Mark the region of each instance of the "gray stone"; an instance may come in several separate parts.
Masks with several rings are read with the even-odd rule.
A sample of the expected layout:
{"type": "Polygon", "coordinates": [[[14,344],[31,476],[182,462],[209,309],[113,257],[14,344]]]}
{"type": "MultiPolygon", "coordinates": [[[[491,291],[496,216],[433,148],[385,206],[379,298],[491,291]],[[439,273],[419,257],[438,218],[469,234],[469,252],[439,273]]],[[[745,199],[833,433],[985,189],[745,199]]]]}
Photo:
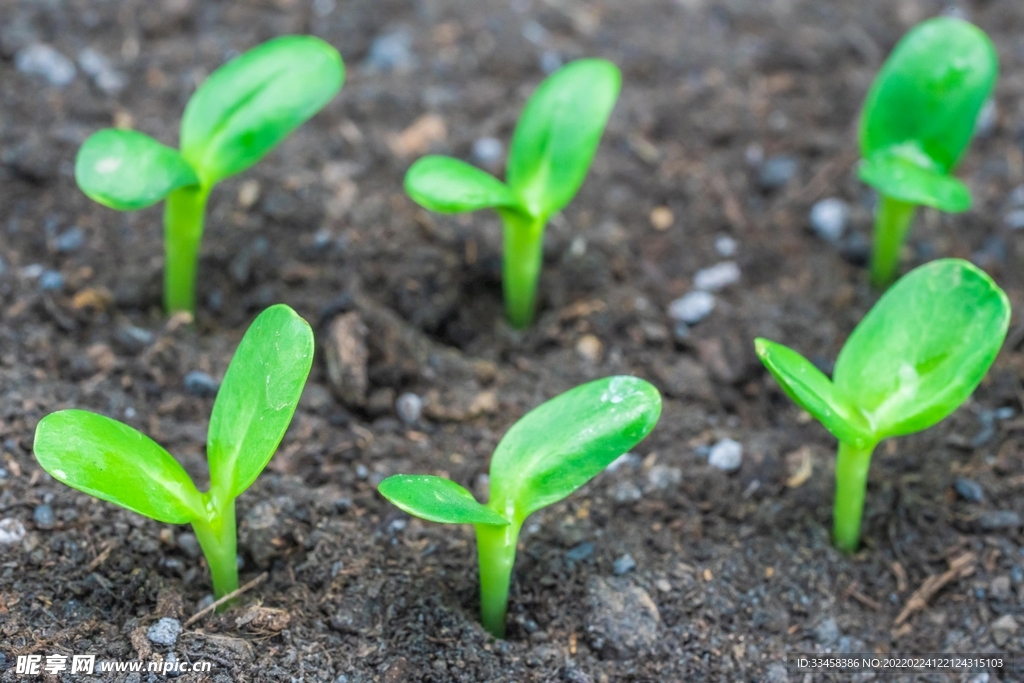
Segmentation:
{"type": "Polygon", "coordinates": [[[967,478],[960,477],[955,480],[954,488],[959,496],[966,501],[977,503],[982,501],[984,497],[984,491],[981,485],[975,481],[967,478]]]}
{"type": "Polygon", "coordinates": [[[16,68],[23,73],[41,76],[53,85],[62,87],[68,85],[74,80],[76,73],[75,65],[66,57],[54,48],[44,43],[34,43],[19,50],[15,57],[16,68]]]}
{"type": "Polygon", "coordinates": [[[417,60],[412,50],[413,36],[408,30],[398,30],[393,32],[381,35],[375,38],[371,45],[364,63],[370,69],[384,72],[412,70],[417,64],[417,60]]]}
{"type": "Polygon", "coordinates": [[[727,472],[734,472],[739,469],[742,463],[742,445],[735,440],[726,438],[719,441],[712,447],[709,453],[708,460],[711,466],[727,472]]]}
{"type": "Polygon", "coordinates": [[[1004,217],[1004,223],[1010,230],[1016,230],[1024,228],[1024,209],[1017,209],[1007,213],[1004,217]]]}
{"type": "Polygon", "coordinates": [[[989,531],[1017,528],[1021,527],[1021,520],[1020,516],[1017,512],[1009,510],[1002,510],[983,513],[978,520],[982,530],[989,531]]]}
{"type": "Polygon", "coordinates": [[[219,389],[219,383],[211,376],[207,373],[202,371],[194,370],[186,374],[183,381],[184,389],[191,395],[202,398],[210,398],[215,397],[219,389]]]}
{"type": "MultiPolygon", "coordinates": [[[[325,359],[328,377],[331,387],[335,394],[347,407],[364,407],[367,402],[367,392],[369,384],[367,366],[369,358],[369,353],[366,342],[368,330],[359,313],[354,311],[336,317],[329,325],[324,340],[325,359]]],[[[385,410],[390,410],[394,399],[390,397],[385,410]]]]}
{"type": "Polygon", "coordinates": [[[682,469],[663,465],[654,465],[648,473],[648,481],[653,489],[665,490],[680,484],[682,479],[682,469]]]}
{"type": "Polygon", "coordinates": [[[127,325],[119,328],[115,333],[114,338],[115,343],[122,351],[133,354],[139,353],[152,343],[154,338],[152,332],[146,329],[131,325],[127,325]]]}
{"type": "Polygon", "coordinates": [[[715,306],[714,295],[704,291],[693,291],[671,302],[668,308],[668,315],[674,321],[692,325],[707,317],[713,310],[715,306]]]}
{"type": "Polygon", "coordinates": [[[418,423],[420,419],[423,406],[423,400],[416,394],[412,392],[405,392],[398,396],[395,403],[395,407],[396,413],[401,421],[410,426],[418,423]]]}
{"type": "Polygon", "coordinates": [[[613,564],[613,571],[615,575],[622,575],[631,571],[636,567],[636,563],[630,554],[626,553],[615,560],[613,564]]]}
{"type": "Polygon", "coordinates": [[[759,182],[762,188],[768,190],[780,188],[786,185],[795,177],[799,170],[799,163],[796,158],[789,155],[778,155],[767,159],[761,167],[759,175],[759,182]]]}
{"type": "Polygon", "coordinates": [[[472,148],[471,155],[474,161],[487,168],[497,168],[501,163],[504,153],[504,148],[502,143],[497,139],[493,137],[482,137],[475,141],[472,148]]]}
{"type": "Polygon", "coordinates": [[[1002,576],[994,577],[990,585],[990,593],[993,598],[1000,600],[1005,600],[1011,596],[1011,581],[1010,576],[1004,575],[1002,576]]]}
{"type": "Polygon", "coordinates": [[[177,539],[177,546],[189,556],[193,558],[197,558],[202,554],[202,550],[195,535],[191,533],[186,532],[179,535],[177,539]]]}
{"type": "Polygon", "coordinates": [[[733,261],[724,261],[708,268],[699,270],[694,276],[693,283],[695,289],[710,292],[718,291],[738,282],[740,278],[740,270],[738,264],[733,261]]]}
{"type": "Polygon", "coordinates": [[[621,503],[626,503],[638,501],[642,496],[642,491],[633,482],[627,481],[621,481],[616,484],[613,491],[613,497],[616,502],[621,503]]]}
{"type": "Polygon", "coordinates": [[[55,241],[56,250],[61,253],[70,253],[78,250],[84,245],[85,239],[84,232],[78,227],[73,227],[58,236],[55,241]]]}
{"type": "Polygon", "coordinates": [[[837,243],[845,232],[850,214],[850,206],[842,199],[831,197],[819,201],[814,204],[810,212],[810,223],[817,236],[830,242],[837,243]]]}
{"type": "Polygon", "coordinates": [[[983,106],[976,119],[975,124],[974,133],[976,137],[988,137],[995,129],[998,117],[997,107],[995,101],[990,97],[983,106]]]}
{"type": "Polygon", "coordinates": [[[716,251],[723,257],[731,257],[735,255],[738,249],[738,242],[731,237],[723,235],[717,238],[715,244],[716,251]]]}
{"type": "Polygon", "coordinates": [[[571,565],[590,558],[593,554],[594,550],[594,544],[589,542],[585,542],[577,545],[565,553],[565,560],[571,565]]]}
{"type": "Polygon", "coordinates": [[[815,638],[819,644],[826,646],[830,646],[838,640],[841,634],[836,620],[832,617],[828,617],[817,624],[814,629],[815,638]]]}
{"type": "Polygon", "coordinates": [[[25,538],[26,532],[24,525],[19,520],[12,518],[5,518],[0,521],[0,545],[13,545],[19,543],[25,538]]]}
{"type": "Polygon", "coordinates": [[[155,644],[170,647],[174,646],[182,630],[181,624],[178,619],[168,617],[164,617],[150,627],[147,631],[147,638],[155,644]]]}
{"type": "Polygon", "coordinates": [[[787,670],[786,665],[780,662],[773,662],[766,667],[765,674],[765,683],[789,683],[788,671],[787,670]]]}
{"type": "Polygon", "coordinates": [[[100,90],[109,95],[116,95],[128,84],[125,75],[114,69],[107,57],[92,48],[86,48],[79,53],[78,63],[82,70],[91,78],[93,82],[100,90]]]}
{"type": "Polygon", "coordinates": [[[58,270],[46,270],[40,275],[38,284],[41,291],[54,291],[63,289],[64,285],[64,277],[58,270]]]}
{"type": "Polygon", "coordinates": [[[52,529],[55,524],[55,517],[54,512],[51,506],[47,504],[41,504],[34,509],[33,514],[33,519],[37,528],[45,530],[52,529]]]}
{"type": "Polygon", "coordinates": [[[585,621],[585,628],[594,649],[606,656],[619,659],[627,659],[651,647],[656,643],[660,621],[658,608],[647,592],[625,577],[610,578],[593,577],[587,585],[587,603],[588,611],[585,621]]]}
{"type": "Polygon", "coordinates": [[[1006,645],[1009,640],[1017,631],[1017,623],[1012,615],[1007,614],[992,622],[989,628],[992,640],[998,648],[1006,645]]]}

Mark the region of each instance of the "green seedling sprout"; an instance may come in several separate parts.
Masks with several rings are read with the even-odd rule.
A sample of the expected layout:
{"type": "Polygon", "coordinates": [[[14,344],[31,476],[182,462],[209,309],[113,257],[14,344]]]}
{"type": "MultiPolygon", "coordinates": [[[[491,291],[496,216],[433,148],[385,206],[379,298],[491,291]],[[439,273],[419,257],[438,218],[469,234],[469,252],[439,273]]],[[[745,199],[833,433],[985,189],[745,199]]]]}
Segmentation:
{"type": "Polygon", "coordinates": [[[276,304],[259,315],[245,334],[230,363],[214,403],[208,430],[207,455],[210,474],[210,489],[202,494],[175,458],[146,435],[118,421],[84,410],[61,410],[43,418],[36,429],[34,449],[37,460],[50,475],[69,486],[164,523],[191,524],[211,570],[215,598],[219,598],[237,589],[235,499],[253,483],[275,452],[293,416],[312,363],[314,343],[311,327],[288,306],[276,304]]]}
{"type": "Polygon", "coordinates": [[[854,330],[843,347],[835,364],[832,381],[799,353],[761,337],[754,342],[758,356],[790,398],[821,422],[839,441],[836,475],[833,542],[841,549],[852,553],[858,546],[869,464],[874,448],[882,439],[919,432],[941,421],[965,401],[981,381],[994,360],[1006,335],[1011,311],[1006,295],[987,274],[965,260],[943,259],[915,268],[885,293],[854,330]]]}
{"type": "Polygon", "coordinates": [[[457,159],[441,156],[425,156],[411,166],[405,178],[405,188],[410,197],[423,208],[441,213],[459,213],[491,208],[497,211],[503,223],[503,285],[506,316],[512,327],[523,328],[531,325],[534,315],[537,284],[542,264],[544,231],[548,219],[571,201],[584,181],[620,89],[621,75],[616,66],[604,59],[584,59],[569,63],[544,80],[528,101],[516,126],[509,151],[505,184],[486,172],[457,159]]]}
{"type": "Polygon", "coordinates": [[[380,482],[379,492],[404,512],[432,522],[475,525],[478,550],[482,624],[495,637],[504,638],[508,595],[518,536],[524,520],[531,514],[566,497],[602,471],[613,460],[645,438],[657,422],[661,409],[661,398],[656,388],[642,379],[627,376],[616,376],[590,382],[557,396],[526,414],[507,431],[495,450],[490,467],[490,499],[486,506],[477,502],[470,492],[450,480],[428,475],[395,475],[380,482]]]}
{"type": "Polygon", "coordinates": [[[336,49],[313,36],[286,36],[272,39],[232,59],[210,75],[189,100],[181,122],[180,151],[171,148],[140,132],[118,129],[102,129],[88,138],[77,154],[75,174],[78,185],[87,196],[104,206],[123,211],[142,209],[166,199],[164,215],[165,257],[164,305],[167,312],[195,310],[195,284],[206,203],[211,190],[219,182],[252,166],[335,96],[344,80],[344,65],[336,49]]]}
{"type": "Polygon", "coordinates": [[[882,290],[895,279],[900,251],[919,204],[952,213],[966,211],[972,203],[968,187],[949,174],[967,150],[978,116],[994,88],[998,67],[997,52],[984,31],[960,19],[942,17],[921,22],[900,40],[878,74],[867,95],[860,120],[859,139],[863,158],[858,169],[859,178],[879,191],[871,265],[871,282],[882,290]]]}

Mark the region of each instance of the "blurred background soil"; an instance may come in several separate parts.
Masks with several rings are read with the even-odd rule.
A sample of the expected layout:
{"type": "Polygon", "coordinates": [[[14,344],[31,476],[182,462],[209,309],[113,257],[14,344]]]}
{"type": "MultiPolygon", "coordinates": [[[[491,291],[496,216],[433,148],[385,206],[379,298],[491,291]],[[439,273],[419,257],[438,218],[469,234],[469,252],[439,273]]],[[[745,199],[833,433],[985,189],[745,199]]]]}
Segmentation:
{"type": "Polygon", "coordinates": [[[971,259],[993,274],[1017,308],[1024,302],[1024,5],[1018,2],[742,0],[153,0],[0,0],[0,681],[14,681],[17,654],[95,654],[101,659],[212,661],[214,672],[179,680],[374,682],[425,681],[988,681],[1022,680],[1020,673],[806,675],[786,669],[786,654],[805,652],[1021,652],[1024,638],[1022,339],[1016,315],[1006,347],[975,396],[937,428],[879,446],[872,465],[861,552],[847,558],[829,547],[835,440],[784,396],[753,355],[752,338],[761,334],[796,348],[828,371],[846,336],[875,300],[864,271],[874,196],[854,178],[856,115],[871,79],[895,41],[917,21],[945,12],[967,17],[988,31],[998,46],[1003,74],[959,175],[970,184],[976,205],[961,216],[922,211],[906,248],[904,268],[944,255],[971,259]],[[65,488],[43,473],[31,456],[32,431],[43,414],[69,406],[97,410],[148,432],[205,482],[204,434],[217,383],[250,319],[276,301],[293,305],[318,331],[318,360],[294,423],[265,475],[238,502],[242,581],[268,575],[225,614],[203,617],[172,638],[151,629],[163,618],[185,621],[208,601],[209,577],[189,528],[157,524],[65,488]],[[211,199],[200,271],[197,325],[162,318],[159,308],[162,253],[160,208],[125,215],[93,204],[75,188],[72,163],[80,142],[99,127],[128,124],[174,146],[181,112],[195,86],[225,59],[285,32],[318,34],[341,50],[349,72],[341,95],[252,170],[217,187],[211,199]],[[502,434],[526,410],[580,382],[617,373],[645,376],[665,393],[664,417],[652,436],[580,492],[530,518],[521,537],[505,641],[491,640],[478,624],[472,529],[422,523],[383,502],[374,485],[397,472],[444,474],[486,497],[488,457],[502,434]],[[500,318],[500,222],[490,213],[447,218],[422,212],[402,192],[403,171],[422,153],[450,153],[498,173],[521,105],[546,72],[583,55],[607,57],[623,70],[624,89],[585,186],[547,231],[539,321],[526,333],[511,332],[500,318]]]}

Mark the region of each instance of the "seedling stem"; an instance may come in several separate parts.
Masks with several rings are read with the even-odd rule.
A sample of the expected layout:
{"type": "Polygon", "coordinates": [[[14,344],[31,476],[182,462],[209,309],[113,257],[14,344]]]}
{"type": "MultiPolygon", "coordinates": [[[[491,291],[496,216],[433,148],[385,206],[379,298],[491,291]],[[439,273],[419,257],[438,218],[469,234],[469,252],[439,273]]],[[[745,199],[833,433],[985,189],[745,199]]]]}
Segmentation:
{"type": "Polygon", "coordinates": [[[861,521],[866,491],[868,471],[874,446],[859,448],[843,442],[839,442],[836,467],[836,493],[834,505],[833,534],[833,542],[841,551],[854,552],[859,544],[861,521]]]}
{"type": "Polygon", "coordinates": [[[165,310],[169,313],[184,311],[193,312],[195,308],[195,285],[199,254],[204,225],[204,216],[209,190],[207,186],[191,186],[172,191],[167,197],[165,209],[165,245],[166,255],[164,300],[165,310]]]}
{"type": "Polygon", "coordinates": [[[478,549],[480,582],[481,608],[481,621],[485,629],[497,638],[504,638],[508,596],[518,537],[521,524],[514,522],[505,527],[485,524],[475,524],[478,549]]]}
{"type": "Polygon", "coordinates": [[[895,279],[901,250],[915,214],[916,205],[911,203],[880,194],[876,217],[875,232],[871,265],[871,280],[874,287],[881,289],[888,287],[895,279]]]}
{"type": "MultiPolygon", "coordinates": [[[[238,577],[235,503],[232,500],[225,504],[215,504],[209,493],[204,495],[207,509],[217,509],[219,514],[214,515],[211,520],[193,520],[192,525],[197,539],[210,567],[215,599],[237,590],[239,583],[238,577]]],[[[221,611],[227,607],[226,603],[217,610],[221,611]]]]}
{"type": "Polygon", "coordinates": [[[514,328],[521,329],[528,327],[531,323],[534,315],[537,286],[543,260],[543,234],[546,220],[532,218],[515,211],[503,210],[500,214],[504,224],[503,285],[507,318],[514,328]]]}

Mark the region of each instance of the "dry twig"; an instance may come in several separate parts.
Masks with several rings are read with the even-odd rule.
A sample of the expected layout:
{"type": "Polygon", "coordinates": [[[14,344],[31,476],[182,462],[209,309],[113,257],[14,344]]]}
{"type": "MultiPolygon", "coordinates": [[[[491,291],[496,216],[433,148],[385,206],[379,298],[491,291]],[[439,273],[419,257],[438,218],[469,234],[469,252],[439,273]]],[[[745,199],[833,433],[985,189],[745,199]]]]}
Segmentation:
{"type": "Polygon", "coordinates": [[[908,600],[904,608],[894,622],[895,627],[901,626],[910,616],[926,607],[930,599],[949,583],[959,578],[967,576],[973,572],[975,563],[977,558],[973,552],[967,552],[951,560],[949,569],[941,575],[934,575],[927,578],[908,600]]]}
{"type": "Polygon", "coordinates": [[[187,628],[192,624],[221,605],[250,590],[264,581],[268,578],[269,574],[265,572],[234,591],[225,595],[193,615],[183,624],[183,628],[187,628]]]}

